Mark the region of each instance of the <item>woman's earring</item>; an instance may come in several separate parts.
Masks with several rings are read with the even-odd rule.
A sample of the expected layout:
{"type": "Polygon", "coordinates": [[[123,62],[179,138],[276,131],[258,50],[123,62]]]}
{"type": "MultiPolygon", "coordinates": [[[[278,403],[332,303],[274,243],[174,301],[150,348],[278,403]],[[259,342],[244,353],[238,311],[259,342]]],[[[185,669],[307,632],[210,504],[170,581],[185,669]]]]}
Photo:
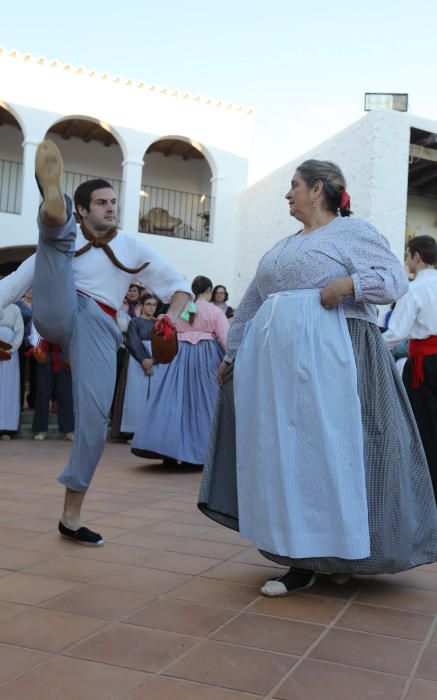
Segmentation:
{"type": "Polygon", "coordinates": [[[316,208],[316,201],[314,198],[313,203],[313,208],[316,208]]]}

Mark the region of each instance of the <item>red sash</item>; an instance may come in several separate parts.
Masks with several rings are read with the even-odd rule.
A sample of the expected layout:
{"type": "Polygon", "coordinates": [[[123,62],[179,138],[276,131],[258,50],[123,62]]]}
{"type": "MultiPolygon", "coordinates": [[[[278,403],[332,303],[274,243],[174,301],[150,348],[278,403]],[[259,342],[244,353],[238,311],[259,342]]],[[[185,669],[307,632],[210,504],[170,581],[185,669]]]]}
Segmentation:
{"type": "Polygon", "coordinates": [[[412,388],[418,388],[423,383],[424,379],[423,360],[425,356],[437,354],[437,334],[424,339],[410,339],[409,348],[409,357],[412,367],[412,388]]]}
{"type": "Polygon", "coordinates": [[[115,320],[117,312],[116,310],[111,307],[108,306],[102,302],[96,299],[90,295],[86,293],[81,290],[77,290],[77,292],[83,295],[94,299],[94,301],[98,304],[100,308],[114,320],[115,320]]]}

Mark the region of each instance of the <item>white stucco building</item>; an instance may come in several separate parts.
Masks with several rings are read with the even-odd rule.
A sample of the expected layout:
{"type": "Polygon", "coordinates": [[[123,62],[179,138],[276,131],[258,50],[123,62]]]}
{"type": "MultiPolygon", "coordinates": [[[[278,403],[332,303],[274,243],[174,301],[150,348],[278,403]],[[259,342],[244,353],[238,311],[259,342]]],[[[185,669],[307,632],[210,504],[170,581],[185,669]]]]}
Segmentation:
{"type": "Polygon", "coordinates": [[[342,168],[348,183],[354,215],[364,219],[376,226],[388,239],[395,254],[402,260],[406,239],[412,235],[430,235],[437,239],[437,122],[394,111],[379,110],[368,113],[359,120],[333,137],[275,171],[245,190],[240,197],[237,251],[237,275],[233,289],[236,297],[240,298],[254,273],[260,256],[277,241],[299,229],[300,223],[289,217],[289,207],[283,196],[288,191],[293,172],[300,163],[308,158],[332,160],[342,168]]]}
{"type": "Polygon", "coordinates": [[[310,157],[333,160],[341,166],[347,178],[354,214],[374,224],[389,240],[395,253],[402,259],[406,237],[425,233],[437,237],[437,122],[394,111],[374,111],[251,186],[247,187],[252,115],[248,109],[129,80],[0,48],[0,274],[5,274],[34,249],[37,237],[35,218],[40,196],[34,183],[34,157],[37,144],[47,135],[59,145],[65,164],[64,188],[71,195],[81,180],[101,175],[110,181],[120,200],[119,223],[126,231],[150,238],[150,243],[190,280],[199,273],[231,288],[231,302],[236,305],[254,273],[259,258],[274,242],[298,229],[299,223],[291,218],[284,197],[297,164],[310,157]]]}
{"type": "Polygon", "coordinates": [[[232,286],[234,275],[238,195],[246,187],[251,126],[251,110],[152,85],[147,85],[90,70],[0,48],[0,274],[4,274],[32,251],[37,241],[36,218],[39,197],[34,178],[34,158],[37,145],[46,136],[57,142],[64,159],[64,188],[71,195],[81,181],[98,176],[110,180],[119,198],[119,224],[128,232],[149,237],[153,246],[190,280],[197,274],[209,275],[214,281],[232,286]]]}

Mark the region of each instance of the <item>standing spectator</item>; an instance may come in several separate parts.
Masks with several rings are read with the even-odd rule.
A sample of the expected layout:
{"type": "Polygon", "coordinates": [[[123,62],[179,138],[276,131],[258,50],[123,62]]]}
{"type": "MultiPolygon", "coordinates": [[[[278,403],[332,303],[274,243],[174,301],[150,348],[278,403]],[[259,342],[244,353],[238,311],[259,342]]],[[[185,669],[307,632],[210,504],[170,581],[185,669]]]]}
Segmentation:
{"type": "Polygon", "coordinates": [[[142,396],[150,392],[150,378],[153,373],[153,361],[151,353],[151,335],[155,322],[155,314],[158,303],[157,297],[149,293],[141,298],[142,313],[140,317],[133,319],[128,326],[126,342],[127,346],[127,353],[118,383],[112,417],[111,436],[114,440],[120,438],[130,440],[134,432],[138,416],[138,409],[142,396]]]}
{"type": "Polygon", "coordinates": [[[138,284],[132,283],[130,285],[123,304],[122,308],[129,316],[131,318],[139,317],[141,314],[141,302],[140,298],[143,290],[138,284]]]}
{"type": "Polygon", "coordinates": [[[430,236],[418,236],[409,240],[406,252],[406,261],[410,274],[415,274],[415,279],[410,284],[407,294],[399,299],[389,321],[388,329],[383,336],[389,347],[393,348],[409,337],[408,359],[403,370],[403,379],[417,423],[428,462],[435,495],[437,502],[437,270],[433,268],[437,262],[437,242],[430,236]]]}
{"type": "Polygon", "coordinates": [[[181,461],[188,464],[203,465],[211,423],[217,396],[216,371],[224,355],[229,324],[223,312],[211,303],[212,283],[207,277],[199,276],[193,280],[192,289],[195,296],[195,305],[190,305],[176,322],[179,346],[178,354],[169,365],[161,369],[149,400],[144,396],[132,444],[132,453],[146,457],[160,455],[166,460],[181,461]]]}
{"type": "Polygon", "coordinates": [[[22,342],[24,331],[24,324],[20,309],[16,304],[11,304],[4,309],[0,321],[0,339],[11,346],[10,359],[0,362],[0,434],[3,439],[9,439],[18,429],[20,417],[20,379],[18,350],[22,342]]]}
{"type": "Polygon", "coordinates": [[[230,306],[227,303],[229,296],[228,292],[225,286],[221,285],[216,285],[212,291],[211,302],[213,303],[225,313],[226,318],[231,319],[234,315],[234,309],[230,306]]]}
{"type": "Polygon", "coordinates": [[[30,343],[30,337],[32,322],[32,289],[29,289],[23,297],[23,298],[16,302],[22,314],[24,325],[24,334],[22,343],[19,349],[20,377],[20,404],[21,408],[34,408],[35,392],[35,362],[31,353],[29,355],[30,343]],[[25,398],[26,382],[28,385],[29,390],[25,398]]]}
{"type": "Polygon", "coordinates": [[[67,441],[72,441],[74,432],[74,422],[71,372],[60,347],[55,344],[48,343],[41,338],[32,323],[30,343],[34,351],[36,366],[36,382],[35,407],[32,428],[34,433],[33,440],[40,441],[47,439],[48,433],[49,408],[51,398],[57,402],[57,414],[59,431],[67,441]]]}

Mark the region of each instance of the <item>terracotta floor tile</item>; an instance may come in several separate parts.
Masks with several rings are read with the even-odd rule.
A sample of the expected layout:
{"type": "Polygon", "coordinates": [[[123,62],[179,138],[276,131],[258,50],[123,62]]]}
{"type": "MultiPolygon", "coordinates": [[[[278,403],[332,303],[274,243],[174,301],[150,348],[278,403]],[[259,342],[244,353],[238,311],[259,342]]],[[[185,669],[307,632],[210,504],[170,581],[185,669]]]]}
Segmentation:
{"type": "Polygon", "coordinates": [[[58,521],[53,517],[43,517],[36,515],[23,515],[18,518],[14,518],[8,522],[8,527],[14,528],[16,529],[29,531],[33,533],[40,532],[42,533],[49,532],[56,530],[58,521]]]}
{"type": "Polygon", "coordinates": [[[213,527],[209,526],[208,533],[199,536],[200,539],[204,539],[210,541],[214,541],[239,545],[249,548],[253,547],[253,543],[249,540],[241,538],[239,532],[233,530],[225,527],[213,527]]]}
{"type": "Polygon", "coordinates": [[[258,588],[239,584],[198,577],[172,591],[169,596],[177,599],[214,605],[238,610],[246,606],[259,596],[258,588]]]}
{"type": "Polygon", "coordinates": [[[218,564],[219,560],[206,557],[179,553],[175,552],[156,552],[147,556],[142,560],[137,562],[136,565],[143,565],[149,568],[173,572],[196,575],[206,571],[218,564]]]}
{"type": "Polygon", "coordinates": [[[13,573],[0,579],[0,600],[30,604],[37,604],[42,602],[73,588],[76,584],[72,582],[68,581],[21,573],[13,573]]]}
{"type": "Polygon", "coordinates": [[[166,597],[158,599],[125,618],[123,622],[196,636],[206,636],[233,616],[235,611],[222,608],[188,603],[166,597]]]}
{"type": "Polygon", "coordinates": [[[345,602],[332,599],[306,595],[297,593],[295,595],[283,598],[271,598],[261,597],[249,608],[249,612],[255,612],[282,618],[318,623],[325,625],[329,624],[344,607],[345,602]]]}
{"type": "Polygon", "coordinates": [[[162,551],[171,551],[220,559],[226,559],[243,550],[243,547],[229,544],[213,542],[192,538],[183,537],[154,533],[150,533],[145,530],[132,532],[114,540],[119,544],[124,544],[162,551]]]}
{"type": "Polygon", "coordinates": [[[407,678],[366,670],[362,670],[330,663],[311,660],[304,660],[285,682],[275,694],[275,698],[283,700],[342,700],[399,700],[407,678]]]}
{"type": "Polygon", "coordinates": [[[80,582],[88,582],[105,574],[120,569],[119,564],[114,564],[94,561],[71,556],[61,556],[31,567],[26,568],[26,573],[47,576],[52,578],[63,579],[80,582]]]}
{"type": "Polygon", "coordinates": [[[98,585],[141,593],[147,595],[161,595],[179,586],[191,578],[185,574],[166,572],[160,571],[143,567],[126,565],[120,568],[116,571],[103,576],[93,581],[98,585]]]}
{"type": "Polygon", "coordinates": [[[185,524],[177,522],[177,523],[167,521],[163,521],[147,527],[147,532],[154,533],[196,538],[208,533],[210,528],[206,522],[205,525],[197,525],[185,524]]]}
{"type": "Polygon", "coordinates": [[[276,685],[284,674],[290,670],[297,660],[295,657],[263,651],[212,641],[206,641],[169,668],[164,675],[201,682],[253,693],[265,695],[276,685]]]}
{"type": "Polygon", "coordinates": [[[295,655],[302,655],[320,635],[326,629],[319,625],[293,621],[247,613],[242,613],[218,631],[212,634],[211,638],[221,641],[295,655]]]}
{"type": "Polygon", "coordinates": [[[120,513],[111,515],[100,516],[92,520],[93,524],[102,528],[107,527],[105,526],[120,528],[130,530],[140,529],[146,527],[146,526],[155,524],[158,520],[150,518],[140,518],[130,517],[120,513]]]}
{"type": "Polygon", "coordinates": [[[0,622],[9,618],[27,609],[27,606],[13,603],[3,602],[0,601],[0,622]]]}
{"type": "Polygon", "coordinates": [[[99,561],[103,561],[122,564],[133,564],[155,550],[122,545],[111,542],[105,542],[105,545],[100,547],[80,547],[80,551],[76,546],[67,553],[73,556],[77,555],[83,558],[99,561]]]}
{"type": "Polygon", "coordinates": [[[35,565],[44,561],[47,561],[54,556],[49,553],[35,551],[10,547],[0,547],[0,561],[2,568],[13,570],[20,570],[30,566],[35,565]]]}
{"type": "Polygon", "coordinates": [[[401,675],[409,675],[421,649],[421,642],[379,636],[360,632],[332,629],[328,633],[315,648],[311,653],[309,657],[323,660],[337,662],[347,665],[401,675]]]}
{"type": "Polygon", "coordinates": [[[3,644],[0,644],[0,684],[24,672],[48,658],[48,654],[32,650],[20,648],[3,644]]]}
{"type": "Polygon", "coordinates": [[[56,554],[60,554],[71,555],[73,552],[78,553],[79,546],[81,550],[85,548],[78,544],[61,537],[57,532],[51,532],[33,536],[35,537],[28,537],[24,542],[23,540],[15,545],[16,547],[36,551],[46,552],[56,554]]]}
{"type": "MultiPolygon", "coordinates": [[[[154,504],[156,508],[167,509],[167,510],[187,512],[189,513],[197,510],[194,503],[190,503],[184,502],[176,498],[175,500],[166,500],[158,501],[154,504]]],[[[199,477],[199,484],[200,482],[200,475],[199,477]]]]}
{"type": "Polygon", "coordinates": [[[147,677],[146,673],[112,667],[107,665],[63,657],[54,657],[39,667],[8,683],[0,688],[0,700],[24,700],[28,698],[35,700],[120,700],[140,685],[147,677]]]}
{"type": "Polygon", "coordinates": [[[260,587],[270,578],[274,578],[278,576],[278,572],[277,568],[243,563],[234,561],[225,561],[210,569],[203,574],[204,577],[228,581],[232,581],[260,587]]]}
{"type": "Polygon", "coordinates": [[[437,681],[437,644],[432,644],[427,647],[417,669],[416,674],[417,677],[433,681],[437,681]]]}
{"type": "Polygon", "coordinates": [[[394,585],[373,583],[369,582],[364,589],[358,595],[356,601],[373,605],[378,605],[405,610],[435,614],[437,610],[437,593],[430,591],[413,589],[394,585]]]}
{"type": "Polygon", "coordinates": [[[33,608],[0,623],[0,642],[50,652],[57,652],[88,635],[104,625],[104,621],[91,618],[72,615],[44,609],[33,608]]]}
{"type": "Polygon", "coordinates": [[[435,700],[437,697],[437,683],[425,680],[419,679],[415,679],[411,686],[408,694],[405,700],[435,700]]]}
{"type": "Polygon", "coordinates": [[[437,577],[431,573],[424,570],[414,569],[393,575],[389,575],[389,574],[372,577],[375,583],[387,583],[391,585],[395,585],[417,589],[422,589],[437,592],[437,577]]]}
{"type": "Polygon", "coordinates": [[[226,689],[215,686],[199,684],[177,679],[162,676],[153,679],[142,687],[132,693],[129,700],[255,700],[261,696],[226,689]]]}
{"type": "Polygon", "coordinates": [[[198,642],[197,638],[165,631],[135,626],[127,624],[114,624],[86,640],[77,644],[66,652],[67,655],[137,670],[157,672],[198,642]]]}
{"type": "Polygon", "coordinates": [[[360,630],[376,634],[392,636],[394,637],[420,641],[425,639],[433,620],[433,616],[429,615],[360,604],[353,604],[337,622],[336,627],[360,630]]]}
{"type": "MultiPolygon", "coordinates": [[[[208,518],[196,508],[197,509],[190,513],[180,512],[182,511],[177,512],[175,511],[170,513],[165,519],[169,521],[187,524],[205,526],[205,524],[210,528],[218,529],[222,530],[223,528],[217,525],[213,521],[208,518]]],[[[165,512],[169,511],[162,511],[165,512]]]]}
{"type": "Polygon", "coordinates": [[[13,544],[20,541],[28,541],[29,533],[21,529],[5,527],[0,528],[0,544],[9,545],[13,544]]]}
{"type": "Polygon", "coordinates": [[[165,521],[169,520],[173,513],[169,513],[169,510],[157,508],[153,505],[145,505],[140,507],[127,510],[123,512],[124,516],[136,519],[142,519],[158,521],[165,521]]]}
{"type": "Polygon", "coordinates": [[[82,586],[65,594],[49,600],[41,605],[45,608],[66,612],[73,614],[94,617],[113,621],[118,620],[122,617],[143,606],[151,600],[150,596],[139,593],[90,584],[82,586]]]}

